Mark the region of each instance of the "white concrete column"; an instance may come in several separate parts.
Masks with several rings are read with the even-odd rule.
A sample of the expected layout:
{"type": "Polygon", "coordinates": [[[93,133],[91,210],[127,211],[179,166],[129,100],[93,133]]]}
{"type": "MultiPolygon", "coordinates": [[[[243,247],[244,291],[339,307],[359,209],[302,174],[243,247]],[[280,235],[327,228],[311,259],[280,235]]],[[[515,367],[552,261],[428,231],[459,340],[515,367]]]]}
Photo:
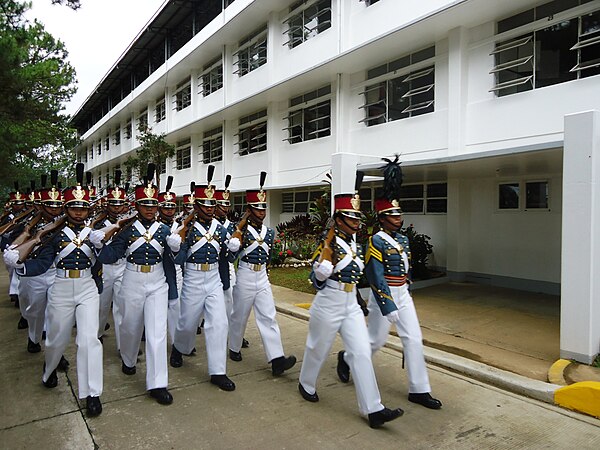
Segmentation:
{"type": "Polygon", "coordinates": [[[454,281],[464,281],[464,272],[468,271],[469,267],[469,255],[468,250],[469,246],[471,202],[466,182],[459,179],[448,179],[447,188],[448,201],[447,208],[447,238],[446,236],[447,253],[446,266],[449,277],[454,281]]]}
{"type": "Polygon", "coordinates": [[[563,179],[562,247],[561,268],[561,317],[560,354],[561,358],[572,359],[589,364],[600,350],[600,239],[598,238],[600,230],[600,111],[586,111],[565,116],[564,128],[563,179]]]}
{"type": "MultiPolygon", "coordinates": [[[[449,55],[448,64],[448,83],[447,87],[448,97],[448,155],[459,154],[463,153],[465,137],[465,119],[466,105],[468,97],[468,30],[462,27],[451,29],[448,35],[448,51],[449,55]]],[[[436,89],[436,98],[438,92],[442,92],[442,89],[436,89]]]]}
{"type": "Polygon", "coordinates": [[[332,154],[332,195],[343,193],[354,193],[354,189],[356,178],[356,170],[359,159],[359,155],[351,153],[340,153],[342,152],[332,154]]]}

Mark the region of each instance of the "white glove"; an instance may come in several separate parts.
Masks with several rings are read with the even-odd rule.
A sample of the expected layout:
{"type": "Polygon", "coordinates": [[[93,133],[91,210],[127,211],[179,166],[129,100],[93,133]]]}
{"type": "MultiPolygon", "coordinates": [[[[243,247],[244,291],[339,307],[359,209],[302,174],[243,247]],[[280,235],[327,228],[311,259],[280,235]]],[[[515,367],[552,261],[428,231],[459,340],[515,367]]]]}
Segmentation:
{"type": "Polygon", "coordinates": [[[400,319],[398,310],[395,310],[390,312],[384,317],[392,324],[395,324],[399,322],[400,319]]]}
{"type": "Polygon", "coordinates": [[[234,237],[228,241],[227,246],[228,250],[233,253],[239,251],[241,244],[240,240],[238,238],[234,237]]]}
{"type": "Polygon", "coordinates": [[[5,250],[3,256],[5,264],[9,267],[15,268],[19,269],[24,267],[24,264],[18,262],[19,258],[19,253],[17,250],[11,249],[7,249],[9,250],[5,250]]]}
{"type": "Polygon", "coordinates": [[[105,237],[105,233],[103,231],[99,230],[92,230],[89,235],[89,239],[92,244],[98,249],[102,248],[104,244],[103,241],[105,237]]]}
{"type": "Polygon", "coordinates": [[[329,260],[324,260],[320,263],[316,262],[314,266],[313,265],[313,270],[318,281],[325,281],[330,277],[333,272],[333,265],[329,260]]]}
{"type": "Polygon", "coordinates": [[[166,241],[172,252],[178,252],[180,249],[181,244],[182,240],[180,235],[172,233],[168,237],[167,235],[166,241]]]}

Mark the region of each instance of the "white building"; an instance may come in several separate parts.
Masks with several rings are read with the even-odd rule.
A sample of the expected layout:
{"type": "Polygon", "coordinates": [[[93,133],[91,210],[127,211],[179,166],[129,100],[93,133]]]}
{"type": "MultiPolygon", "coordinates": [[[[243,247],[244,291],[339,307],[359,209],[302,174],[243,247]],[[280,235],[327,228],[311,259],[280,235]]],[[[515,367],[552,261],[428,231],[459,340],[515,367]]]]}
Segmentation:
{"type": "MultiPolygon", "coordinates": [[[[175,176],[174,190],[180,195],[188,192],[190,181],[205,182],[206,164],[216,165],[216,184],[221,187],[226,174],[231,174],[236,207],[242,207],[244,189],[257,188],[259,171],[267,170],[271,226],[307,210],[310,199],[320,192],[325,173],[333,168],[335,190],[352,190],[355,167],[378,167],[381,157],[400,153],[405,173],[404,220],[433,238],[433,264],[446,269],[451,278],[561,295],[561,356],[590,363],[600,346],[600,256],[600,241],[597,237],[600,208],[600,0],[557,0],[548,2],[528,0],[173,0],[167,1],[119,59],[72,119],[83,140],[76,152],[101,188],[137,146],[138,123],[146,123],[178,148],[176,158],[166,162],[165,175],[175,176]]],[[[366,208],[371,208],[377,186],[375,181],[360,192],[366,208]]]]}

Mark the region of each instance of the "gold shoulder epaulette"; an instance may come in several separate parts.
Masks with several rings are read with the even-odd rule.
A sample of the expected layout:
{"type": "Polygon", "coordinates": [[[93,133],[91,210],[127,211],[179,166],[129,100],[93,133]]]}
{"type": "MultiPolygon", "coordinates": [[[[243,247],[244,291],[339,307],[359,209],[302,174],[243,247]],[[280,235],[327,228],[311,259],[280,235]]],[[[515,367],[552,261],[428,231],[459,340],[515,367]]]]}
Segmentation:
{"type": "Polygon", "coordinates": [[[375,248],[372,241],[372,237],[370,237],[369,240],[367,251],[365,257],[365,263],[368,263],[371,257],[372,257],[381,262],[383,261],[382,254],[377,248],[375,248]]]}

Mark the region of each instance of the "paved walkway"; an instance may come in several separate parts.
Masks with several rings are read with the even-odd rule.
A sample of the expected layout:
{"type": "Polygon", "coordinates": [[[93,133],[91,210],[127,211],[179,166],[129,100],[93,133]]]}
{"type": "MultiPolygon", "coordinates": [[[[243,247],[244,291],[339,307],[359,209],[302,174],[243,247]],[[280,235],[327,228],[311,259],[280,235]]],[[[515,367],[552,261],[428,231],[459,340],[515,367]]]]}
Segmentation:
{"type": "MultiPolygon", "coordinates": [[[[6,272],[0,267],[0,393],[0,448],[57,449],[181,448],[302,449],[313,447],[322,449],[349,448],[474,448],[566,448],[595,449],[600,447],[600,420],[508,392],[435,365],[428,366],[434,393],[445,403],[441,411],[432,411],[408,402],[406,373],[401,368],[401,354],[393,348],[382,349],[374,358],[382,399],[387,406],[404,408],[406,415],[378,430],[372,430],[358,413],[353,384],[345,385],[336,380],[335,355],[342,343],[337,339],[329,359],[322,370],[318,388],[321,401],[315,405],[304,401],[297,392],[299,364],[282,377],[272,378],[252,317],[246,335],[252,345],[243,351],[244,361],[228,363],[228,373],[238,386],[235,392],[222,392],[208,382],[203,339],[197,339],[198,356],[186,358],[182,368],[169,370],[169,384],[175,400],[172,406],[160,406],[146,395],[144,383],[145,361],[141,355],[137,376],[123,376],[110,329],[104,345],[104,412],[97,418],[87,419],[78,404],[74,341],[69,347],[66,356],[73,363],[68,373],[59,373],[59,387],[48,390],[41,385],[42,353],[31,355],[26,352],[26,332],[15,328],[19,313],[8,300],[6,272]]],[[[278,303],[291,312],[278,315],[286,352],[295,354],[301,363],[308,323],[300,317],[304,309],[287,305],[276,288],[278,303]]],[[[448,359],[448,365],[461,357],[429,348],[448,359]]],[[[398,339],[391,337],[392,348],[398,339]]]]}

